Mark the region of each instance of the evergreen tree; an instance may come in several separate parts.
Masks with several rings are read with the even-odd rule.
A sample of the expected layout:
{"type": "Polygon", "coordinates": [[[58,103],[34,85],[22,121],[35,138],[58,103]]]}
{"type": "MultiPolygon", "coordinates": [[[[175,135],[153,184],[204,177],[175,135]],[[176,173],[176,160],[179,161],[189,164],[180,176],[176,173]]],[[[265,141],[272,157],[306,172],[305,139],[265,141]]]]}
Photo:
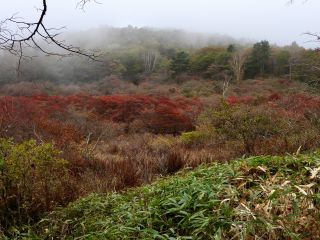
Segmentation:
{"type": "Polygon", "coordinates": [[[177,74],[188,71],[190,66],[190,58],[189,54],[183,51],[180,52],[179,51],[173,59],[172,58],[171,70],[173,70],[175,74],[177,74]]]}
{"type": "Polygon", "coordinates": [[[253,48],[248,65],[247,66],[246,73],[246,77],[252,78],[258,75],[258,74],[263,75],[265,74],[266,66],[271,54],[271,49],[268,41],[262,41],[255,44],[254,44],[253,48]]]}

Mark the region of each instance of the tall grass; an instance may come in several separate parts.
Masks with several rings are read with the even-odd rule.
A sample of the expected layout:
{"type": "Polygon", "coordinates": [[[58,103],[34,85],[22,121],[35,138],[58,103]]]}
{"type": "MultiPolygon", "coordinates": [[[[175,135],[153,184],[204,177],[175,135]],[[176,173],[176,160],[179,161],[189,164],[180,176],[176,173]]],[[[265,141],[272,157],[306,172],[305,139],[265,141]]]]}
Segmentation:
{"type": "MultiPolygon", "coordinates": [[[[53,212],[32,228],[28,235],[30,239],[320,239],[320,196],[319,192],[320,166],[320,152],[308,155],[296,155],[280,157],[263,156],[245,159],[226,164],[215,164],[208,166],[203,166],[190,173],[182,172],[176,176],[161,180],[151,185],[130,190],[123,193],[112,193],[105,195],[92,195],[71,204],[66,208],[53,212]]],[[[16,239],[22,239],[22,235],[16,234],[16,239]]]]}

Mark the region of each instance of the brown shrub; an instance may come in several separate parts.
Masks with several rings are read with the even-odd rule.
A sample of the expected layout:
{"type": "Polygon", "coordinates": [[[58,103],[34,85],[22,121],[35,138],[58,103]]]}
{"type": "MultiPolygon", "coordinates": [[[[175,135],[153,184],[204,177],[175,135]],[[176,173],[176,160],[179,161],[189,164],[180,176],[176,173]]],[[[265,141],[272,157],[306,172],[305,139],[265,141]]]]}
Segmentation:
{"type": "Polygon", "coordinates": [[[27,141],[17,145],[10,140],[0,139],[0,188],[1,192],[0,197],[0,233],[2,228],[7,228],[12,225],[16,225],[36,220],[40,217],[41,214],[52,209],[56,206],[65,204],[70,201],[75,199],[74,191],[67,169],[67,161],[60,158],[60,153],[54,148],[52,144],[38,144],[33,140],[27,141]]]}

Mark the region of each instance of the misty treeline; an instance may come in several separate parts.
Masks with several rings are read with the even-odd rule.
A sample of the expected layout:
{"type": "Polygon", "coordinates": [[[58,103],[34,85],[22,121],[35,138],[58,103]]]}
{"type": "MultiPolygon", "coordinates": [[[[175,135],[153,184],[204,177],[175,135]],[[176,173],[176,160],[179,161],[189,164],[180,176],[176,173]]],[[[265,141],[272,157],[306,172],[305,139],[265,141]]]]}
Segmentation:
{"type": "MultiPolygon", "coordinates": [[[[138,28],[129,26],[124,28],[103,27],[86,31],[69,33],[61,37],[75,44],[87,49],[94,49],[100,52],[100,61],[91,61],[84,57],[74,57],[64,58],[40,56],[28,49],[30,56],[37,56],[31,59],[24,59],[18,70],[16,66],[18,60],[9,54],[2,54],[0,61],[0,87],[6,87],[26,83],[67,84],[79,84],[94,83],[114,79],[135,85],[150,80],[160,83],[166,82],[177,83],[184,81],[182,76],[195,76],[212,81],[232,82],[237,83],[246,79],[277,77],[302,81],[316,87],[320,82],[320,53],[316,50],[306,49],[294,43],[286,47],[271,46],[268,41],[253,43],[243,40],[236,40],[226,36],[198,34],[175,30],[159,30],[147,28],[138,28]]],[[[108,92],[102,92],[99,94],[108,94],[108,92]]]]}

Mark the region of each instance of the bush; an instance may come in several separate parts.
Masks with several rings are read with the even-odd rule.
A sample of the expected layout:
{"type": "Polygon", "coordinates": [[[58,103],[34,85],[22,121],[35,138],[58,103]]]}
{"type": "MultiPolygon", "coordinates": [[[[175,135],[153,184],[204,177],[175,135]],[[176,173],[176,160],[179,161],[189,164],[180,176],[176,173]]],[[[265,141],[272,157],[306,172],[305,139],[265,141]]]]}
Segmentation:
{"type": "Polygon", "coordinates": [[[183,142],[181,143],[190,144],[199,144],[203,142],[208,136],[209,135],[201,131],[193,131],[191,132],[186,132],[181,134],[180,139],[183,142]]]}
{"type": "Polygon", "coordinates": [[[214,138],[219,142],[234,141],[242,141],[243,143],[245,153],[252,154],[255,152],[255,145],[258,143],[274,136],[282,136],[289,131],[288,126],[291,126],[286,121],[291,121],[283,116],[278,116],[275,111],[267,110],[264,108],[254,108],[242,105],[237,106],[233,106],[223,101],[218,109],[210,109],[204,112],[199,118],[199,129],[211,129],[214,138]]]}
{"type": "Polygon", "coordinates": [[[202,107],[202,103],[197,99],[177,98],[173,99],[166,97],[146,95],[124,95],[102,96],[98,97],[92,96],[75,95],[66,97],[56,96],[9,97],[0,97],[0,137],[13,137],[17,140],[21,141],[35,137],[44,141],[53,141],[57,144],[64,146],[72,142],[78,142],[89,134],[82,131],[90,123],[100,121],[110,121],[127,124],[129,129],[132,122],[136,120],[141,122],[140,127],[154,133],[171,134],[176,134],[186,131],[191,131],[194,127],[194,119],[198,114],[202,107]],[[75,113],[78,117],[74,118],[75,113]]]}
{"type": "Polygon", "coordinates": [[[0,232],[10,226],[28,222],[38,219],[40,214],[52,208],[65,200],[67,187],[67,170],[66,168],[67,162],[59,157],[60,152],[55,149],[52,144],[38,144],[33,140],[26,141],[20,144],[16,144],[10,140],[0,138],[0,232]]]}

